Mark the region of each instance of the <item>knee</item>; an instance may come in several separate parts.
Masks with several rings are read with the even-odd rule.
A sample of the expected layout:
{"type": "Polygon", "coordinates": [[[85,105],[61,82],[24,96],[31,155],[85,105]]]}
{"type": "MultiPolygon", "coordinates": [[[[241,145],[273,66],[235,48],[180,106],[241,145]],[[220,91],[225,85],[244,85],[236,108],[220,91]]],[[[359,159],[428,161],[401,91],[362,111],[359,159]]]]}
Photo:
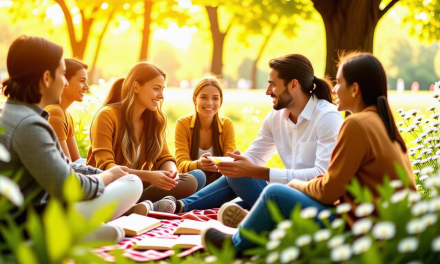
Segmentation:
{"type": "Polygon", "coordinates": [[[197,169],[190,172],[188,174],[192,175],[196,179],[198,183],[198,188],[196,189],[200,189],[204,187],[206,183],[206,177],[205,173],[201,170],[197,169]]]}
{"type": "Polygon", "coordinates": [[[190,174],[185,174],[187,175],[182,175],[180,179],[179,178],[179,183],[178,183],[180,191],[179,190],[180,195],[178,195],[182,198],[185,198],[189,196],[190,196],[196,192],[198,185],[198,183],[197,178],[190,174]]]}
{"type": "Polygon", "coordinates": [[[283,193],[288,189],[293,189],[291,188],[281,184],[270,184],[264,189],[261,195],[266,199],[273,199],[283,193]]]}
{"type": "Polygon", "coordinates": [[[138,176],[131,174],[119,178],[118,180],[115,180],[121,183],[123,183],[130,195],[135,196],[139,199],[141,197],[143,190],[143,185],[142,181],[138,176]]]}

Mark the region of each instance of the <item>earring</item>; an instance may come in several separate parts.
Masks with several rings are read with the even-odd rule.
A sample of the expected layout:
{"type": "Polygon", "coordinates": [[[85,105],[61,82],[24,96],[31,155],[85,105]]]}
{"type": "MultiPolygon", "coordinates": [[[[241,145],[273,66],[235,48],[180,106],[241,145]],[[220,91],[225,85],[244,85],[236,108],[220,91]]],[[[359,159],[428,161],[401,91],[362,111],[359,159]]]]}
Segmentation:
{"type": "Polygon", "coordinates": [[[355,98],[355,94],[352,94],[352,97],[355,98]]]}

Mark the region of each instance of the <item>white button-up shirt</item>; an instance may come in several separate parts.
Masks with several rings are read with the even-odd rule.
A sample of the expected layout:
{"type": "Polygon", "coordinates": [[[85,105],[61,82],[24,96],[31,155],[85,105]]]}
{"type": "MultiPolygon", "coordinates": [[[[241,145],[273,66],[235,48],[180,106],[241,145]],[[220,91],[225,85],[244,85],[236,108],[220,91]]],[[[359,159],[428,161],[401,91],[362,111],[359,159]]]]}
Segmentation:
{"type": "Polygon", "coordinates": [[[316,96],[312,96],[298,118],[295,125],[289,118],[290,112],[286,108],[278,111],[272,110],[265,118],[257,136],[250,146],[243,154],[255,164],[264,166],[267,163],[273,154],[277,151],[286,169],[282,169],[270,168],[270,183],[281,183],[285,184],[294,179],[298,179],[308,181],[315,178],[320,174],[324,174],[329,164],[331,153],[336,142],[340,127],[343,123],[343,119],[336,106],[325,100],[318,100],[316,96]]]}

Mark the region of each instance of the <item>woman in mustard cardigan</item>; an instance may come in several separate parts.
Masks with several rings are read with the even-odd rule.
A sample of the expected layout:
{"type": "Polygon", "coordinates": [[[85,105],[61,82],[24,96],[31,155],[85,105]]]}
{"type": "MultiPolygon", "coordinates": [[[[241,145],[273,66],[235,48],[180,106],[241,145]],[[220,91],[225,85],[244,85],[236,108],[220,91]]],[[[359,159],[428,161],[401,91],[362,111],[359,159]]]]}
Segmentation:
{"type": "MultiPolygon", "coordinates": [[[[228,118],[219,116],[218,112],[222,104],[223,99],[222,86],[219,80],[214,76],[207,76],[199,80],[193,91],[193,100],[195,107],[195,113],[181,118],[177,120],[175,131],[175,141],[177,165],[179,171],[186,172],[198,169],[202,170],[206,176],[206,185],[207,185],[218,179],[221,175],[214,166],[214,164],[207,156],[227,156],[227,152],[232,152],[236,149],[236,145],[234,129],[232,121],[228,118]]],[[[204,186],[199,186],[200,190],[204,186]]]]}
{"type": "Polygon", "coordinates": [[[113,85],[102,107],[95,116],[91,126],[90,140],[91,144],[87,158],[87,164],[105,171],[117,165],[123,165],[130,168],[129,173],[137,175],[143,181],[144,189],[140,201],[148,200],[138,206],[144,213],[146,208],[152,210],[170,212],[174,211],[175,205],[174,200],[165,201],[163,206],[168,208],[152,208],[151,201],[157,201],[168,195],[179,199],[192,195],[197,189],[199,180],[204,182],[206,176],[200,170],[178,175],[175,159],[169,152],[166,141],[167,118],[161,109],[164,98],[163,93],[165,86],[166,74],[159,68],[151,63],[141,62],[132,68],[125,79],[119,79],[113,85]]]}

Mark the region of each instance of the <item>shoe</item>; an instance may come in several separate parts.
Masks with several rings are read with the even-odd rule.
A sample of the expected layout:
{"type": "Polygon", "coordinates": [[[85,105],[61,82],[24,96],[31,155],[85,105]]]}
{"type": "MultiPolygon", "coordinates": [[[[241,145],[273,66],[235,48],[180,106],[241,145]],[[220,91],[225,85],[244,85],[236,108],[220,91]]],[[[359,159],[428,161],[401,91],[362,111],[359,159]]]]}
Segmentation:
{"type": "Polygon", "coordinates": [[[153,211],[160,212],[169,213],[173,214],[175,212],[176,206],[176,200],[174,197],[170,196],[167,196],[154,203],[153,204],[153,211]]]}
{"type": "Polygon", "coordinates": [[[108,241],[110,245],[111,244],[119,244],[125,237],[125,233],[122,227],[103,224],[105,225],[102,225],[92,232],[86,235],[82,240],[85,242],[89,242],[108,241]]]}
{"type": "Polygon", "coordinates": [[[214,228],[208,227],[210,228],[203,229],[201,232],[202,244],[205,250],[209,253],[208,246],[207,247],[208,243],[211,246],[215,247],[217,249],[221,249],[225,240],[229,239],[232,245],[231,235],[225,234],[214,228]]]}
{"type": "Polygon", "coordinates": [[[146,200],[142,202],[135,205],[133,209],[133,213],[135,213],[141,215],[147,216],[150,211],[154,211],[154,207],[153,203],[150,200],[146,200]]]}
{"type": "Polygon", "coordinates": [[[247,211],[237,204],[233,202],[228,202],[224,204],[223,204],[220,209],[218,213],[218,221],[219,221],[223,224],[230,227],[237,228],[238,224],[247,216],[248,212],[249,211],[247,211]]]}

